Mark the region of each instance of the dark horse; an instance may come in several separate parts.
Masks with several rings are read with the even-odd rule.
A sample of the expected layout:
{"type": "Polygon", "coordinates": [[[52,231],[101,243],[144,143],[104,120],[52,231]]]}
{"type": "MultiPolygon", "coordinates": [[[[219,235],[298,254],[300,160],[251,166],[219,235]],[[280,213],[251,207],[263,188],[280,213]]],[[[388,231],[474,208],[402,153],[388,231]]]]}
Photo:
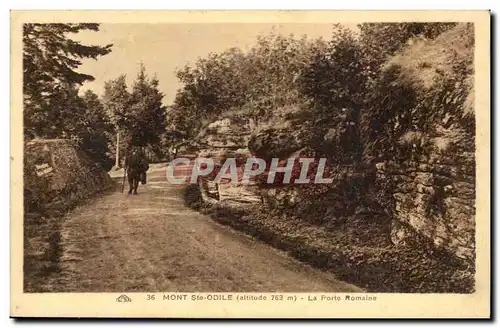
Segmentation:
{"type": "Polygon", "coordinates": [[[146,171],[150,168],[146,158],[144,154],[141,150],[137,149],[131,149],[128,153],[125,159],[125,166],[128,178],[129,186],[129,194],[137,194],[137,190],[139,183],[146,184],[146,171]]]}

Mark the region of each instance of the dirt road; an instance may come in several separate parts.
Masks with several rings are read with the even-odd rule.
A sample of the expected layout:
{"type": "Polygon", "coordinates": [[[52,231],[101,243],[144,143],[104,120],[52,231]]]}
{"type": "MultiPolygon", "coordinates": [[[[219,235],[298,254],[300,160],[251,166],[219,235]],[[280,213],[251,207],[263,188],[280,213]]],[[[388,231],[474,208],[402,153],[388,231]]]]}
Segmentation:
{"type": "Polygon", "coordinates": [[[123,292],[127,291],[148,292],[243,292],[272,291],[295,292],[306,291],[326,292],[361,291],[356,287],[337,280],[330,274],[319,271],[296,261],[279,251],[229,228],[215,223],[208,217],[186,207],[183,201],[181,187],[169,184],[165,179],[164,168],[152,167],[147,185],[139,186],[139,195],[121,194],[120,188],[75,209],[67,217],[62,225],[61,238],[60,279],[54,291],[89,292],[123,292]]]}

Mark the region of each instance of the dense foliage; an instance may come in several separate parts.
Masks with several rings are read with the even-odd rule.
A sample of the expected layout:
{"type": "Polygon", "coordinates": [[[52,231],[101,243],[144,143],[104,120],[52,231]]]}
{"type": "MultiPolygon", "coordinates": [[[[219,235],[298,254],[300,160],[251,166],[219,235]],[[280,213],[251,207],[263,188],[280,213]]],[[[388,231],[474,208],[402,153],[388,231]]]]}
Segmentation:
{"type": "Polygon", "coordinates": [[[233,111],[240,112],[255,119],[256,123],[268,120],[278,108],[288,105],[294,105],[306,99],[298,91],[298,78],[311,62],[313,54],[320,52],[327,46],[323,40],[308,41],[305,37],[298,40],[291,36],[287,37],[274,33],[264,37],[259,37],[255,46],[245,53],[238,49],[230,49],[220,54],[211,54],[206,58],[200,59],[192,66],[187,66],[176,73],[184,87],[177,93],[173,106],[174,112],[181,113],[184,119],[181,129],[191,130],[200,128],[201,119],[214,119],[218,115],[233,111]]]}
{"type": "MultiPolygon", "coordinates": [[[[439,106],[435,101],[447,101],[454,87],[458,98],[452,104],[457,109],[468,91],[454,86],[461,81],[466,81],[470,73],[470,57],[458,56],[452,71],[441,74],[434,79],[441,87],[435,88],[424,87],[406,68],[392,59],[416,42],[432,40],[454,27],[455,23],[366,23],[358,25],[358,32],[335,24],[329,42],[320,39],[314,40],[282,36],[273,32],[265,37],[259,37],[256,44],[246,53],[234,48],[219,54],[212,54],[178,71],[177,75],[184,87],[177,93],[171,117],[182,117],[175,126],[183,137],[194,136],[196,131],[206,122],[231,113],[252,117],[255,122],[274,126],[263,133],[258,130],[258,138],[279,134],[279,123],[287,122],[293,125],[288,131],[281,131],[288,134],[282,147],[292,149],[311,148],[318,154],[325,155],[333,162],[344,164],[381,161],[395,155],[402,138],[411,138],[436,129],[429,123],[451,114],[449,106],[439,106]],[[296,139],[297,146],[290,146],[290,139],[296,139]]],[[[460,124],[471,123],[470,116],[460,124]]],[[[422,67],[433,65],[427,63],[420,63],[422,67]]],[[[467,129],[471,131],[472,123],[467,129]]]]}
{"type": "MultiPolygon", "coordinates": [[[[136,146],[147,147],[157,153],[161,153],[161,143],[166,127],[166,108],[162,102],[164,95],[159,90],[159,81],[155,76],[151,78],[148,77],[144,65],[141,65],[140,71],[132,85],[131,91],[129,93],[125,74],[113,80],[106,81],[105,84],[103,99],[105,109],[112,121],[116,132],[121,134],[120,150],[125,151],[127,146],[136,146]]],[[[116,148],[116,139],[114,143],[116,148]]]]}
{"type": "Polygon", "coordinates": [[[121,145],[124,150],[126,144],[151,147],[158,151],[161,137],[165,130],[166,118],[165,107],[162,102],[163,96],[158,87],[159,83],[157,77],[149,78],[143,65],[129,93],[124,75],[105,84],[105,92],[102,101],[93,91],[88,91],[81,95],[78,90],[84,82],[94,80],[93,76],[77,71],[84,58],[96,59],[109,53],[112,45],[85,45],[72,39],[71,36],[81,31],[99,31],[99,24],[25,24],[23,28],[24,110],[24,130],[26,139],[41,138],[61,138],[74,140],[92,159],[107,169],[111,168],[113,155],[116,144],[116,133],[121,131],[123,135],[121,145]]]}
{"type": "Polygon", "coordinates": [[[93,92],[89,91],[82,96],[79,95],[79,88],[84,82],[94,80],[92,76],[77,71],[82,59],[87,58],[96,59],[101,56],[108,54],[111,50],[111,45],[102,46],[92,45],[85,45],[71,39],[71,35],[87,30],[99,31],[99,24],[40,24],[30,23],[23,26],[23,103],[24,131],[25,139],[29,140],[33,138],[62,138],[74,140],[90,157],[106,168],[110,168],[107,135],[111,130],[108,119],[98,98],[93,92]]]}
{"type": "Polygon", "coordinates": [[[69,130],[75,130],[74,124],[81,124],[78,120],[79,114],[73,107],[73,102],[78,102],[76,89],[86,81],[93,81],[93,77],[87,74],[80,73],[76,70],[81,64],[81,58],[96,58],[108,54],[111,50],[111,45],[102,46],[84,45],[70,38],[71,34],[86,30],[99,31],[98,24],[30,24],[23,25],[23,80],[24,102],[24,123],[25,133],[28,138],[35,137],[60,137],[69,130]],[[66,100],[61,103],[61,98],[66,100]]]}

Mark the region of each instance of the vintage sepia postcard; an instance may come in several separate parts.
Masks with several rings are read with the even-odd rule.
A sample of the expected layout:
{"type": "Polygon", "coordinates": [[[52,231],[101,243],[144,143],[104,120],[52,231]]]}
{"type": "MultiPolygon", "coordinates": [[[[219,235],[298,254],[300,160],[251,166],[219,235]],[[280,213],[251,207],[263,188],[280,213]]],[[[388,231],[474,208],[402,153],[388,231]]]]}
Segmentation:
{"type": "Polygon", "coordinates": [[[211,318],[490,318],[490,11],[11,11],[11,317],[211,318]]]}

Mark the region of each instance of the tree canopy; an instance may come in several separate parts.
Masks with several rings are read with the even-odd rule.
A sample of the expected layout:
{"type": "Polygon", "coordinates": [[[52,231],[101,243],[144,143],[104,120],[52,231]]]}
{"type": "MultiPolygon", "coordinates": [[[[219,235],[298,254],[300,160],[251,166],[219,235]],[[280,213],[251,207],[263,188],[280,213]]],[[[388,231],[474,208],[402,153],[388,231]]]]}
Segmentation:
{"type": "Polygon", "coordinates": [[[255,121],[270,122],[283,114],[282,108],[292,107],[304,117],[295,130],[302,132],[304,145],[312,147],[318,153],[340,162],[349,163],[397,154],[397,141],[408,132],[429,130],[432,117],[450,106],[435,107],[437,99],[447,99],[442,93],[460,80],[468,79],[467,62],[457,57],[455,72],[436,78],[441,88],[430,90],[426,89],[414,81],[405,77],[407,72],[391,60],[419,40],[433,40],[457,25],[457,23],[360,23],[356,32],[338,24],[333,26],[330,40],[299,38],[272,33],[259,39],[246,53],[234,48],[221,53],[213,53],[178,71],[177,75],[183,86],[177,93],[170,117],[176,119],[174,126],[181,136],[193,135],[202,124],[203,120],[214,120],[229,113],[251,116],[255,121]]]}
{"type": "Polygon", "coordinates": [[[71,35],[85,30],[98,31],[100,25],[91,23],[83,24],[47,24],[29,23],[23,25],[23,80],[24,102],[24,124],[25,134],[28,138],[35,137],[59,137],[75,129],[73,125],[79,123],[75,121],[73,105],[71,101],[76,99],[75,89],[85,81],[91,81],[95,79],[90,75],[76,71],[82,63],[81,59],[90,58],[95,59],[111,52],[111,44],[103,46],[93,45],[86,45],[71,39],[71,35]],[[61,106],[60,98],[65,99],[64,106],[61,106]]]}
{"type": "Polygon", "coordinates": [[[154,76],[149,78],[146,72],[146,68],[141,63],[141,68],[132,85],[130,92],[126,80],[126,76],[122,75],[113,80],[106,81],[104,91],[103,99],[105,110],[111,118],[114,125],[115,131],[120,132],[121,136],[121,143],[120,148],[125,148],[129,146],[147,146],[155,149],[156,153],[160,151],[159,147],[166,128],[166,106],[163,105],[163,93],[159,91],[159,80],[154,76]]]}

